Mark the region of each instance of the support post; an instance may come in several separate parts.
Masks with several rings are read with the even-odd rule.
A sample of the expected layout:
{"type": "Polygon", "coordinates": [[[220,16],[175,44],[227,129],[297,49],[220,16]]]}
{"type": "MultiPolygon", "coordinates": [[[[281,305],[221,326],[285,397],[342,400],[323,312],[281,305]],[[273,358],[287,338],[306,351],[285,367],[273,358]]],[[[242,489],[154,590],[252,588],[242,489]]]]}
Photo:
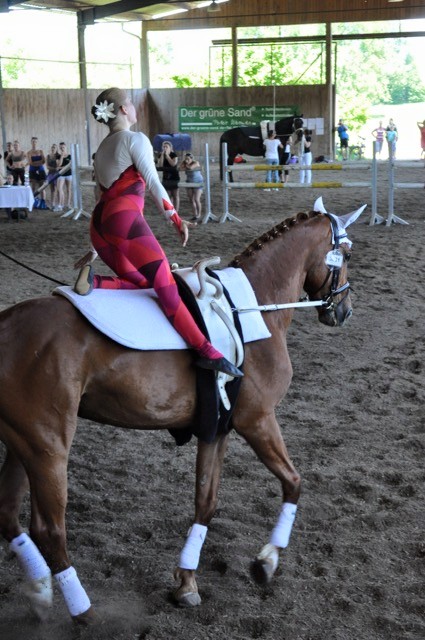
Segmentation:
{"type": "Polygon", "coordinates": [[[220,219],[212,213],[211,204],[211,189],[210,178],[209,151],[209,147],[208,143],[205,143],[205,172],[204,170],[205,178],[205,186],[206,206],[206,210],[204,215],[202,219],[202,224],[206,224],[210,218],[215,221],[217,221],[220,219]]]}
{"type": "Polygon", "coordinates": [[[223,179],[223,213],[220,219],[220,223],[224,223],[228,219],[234,221],[240,222],[242,221],[229,213],[228,204],[228,200],[229,186],[228,188],[229,179],[227,167],[228,156],[228,152],[227,143],[223,143],[221,151],[222,155],[223,179]]]}
{"type": "Polygon", "coordinates": [[[90,219],[91,215],[82,209],[82,200],[81,185],[79,144],[71,144],[71,161],[72,183],[72,193],[73,207],[60,217],[64,218],[72,216],[75,221],[82,215],[83,215],[90,219]]]}
{"type": "Polygon", "coordinates": [[[407,225],[409,223],[394,214],[394,158],[393,149],[391,144],[389,144],[388,174],[388,214],[386,222],[386,226],[391,226],[391,222],[407,225]]]}
{"type": "Polygon", "coordinates": [[[370,221],[369,223],[371,226],[375,224],[380,224],[384,222],[384,218],[378,215],[377,210],[377,159],[376,155],[377,147],[377,141],[373,141],[373,156],[371,172],[372,192],[372,208],[370,221]]]}

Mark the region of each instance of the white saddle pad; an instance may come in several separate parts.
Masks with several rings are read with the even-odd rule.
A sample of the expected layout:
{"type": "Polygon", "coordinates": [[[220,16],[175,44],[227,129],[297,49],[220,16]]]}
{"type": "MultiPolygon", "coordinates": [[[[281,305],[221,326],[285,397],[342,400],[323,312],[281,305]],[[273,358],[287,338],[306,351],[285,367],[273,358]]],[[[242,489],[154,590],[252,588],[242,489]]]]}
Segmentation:
{"type": "MultiPolygon", "coordinates": [[[[178,350],[187,349],[188,345],[176,331],[164,314],[153,289],[117,290],[94,289],[89,296],[79,296],[68,286],[56,288],[53,293],[63,295],[100,331],[115,341],[127,347],[142,350],[178,350]]],[[[224,286],[228,291],[236,307],[257,307],[256,296],[247,278],[241,269],[227,268],[216,272],[224,286]]],[[[209,299],[199,302],[212,344],[223,353],[228,353],[229,345],[233,344],[233,340],[223,322],[210,306],[209,299]]],[[[239,315],[245,343],[271,337],[259,311],[239,315]]],[[[199,281],[196,273],[189,269],[183,269],[178,271],[197,295],[199,289],[199,281]]],[[[213,289],[212,285],[207,285],[207,289],[213,289]]]]}

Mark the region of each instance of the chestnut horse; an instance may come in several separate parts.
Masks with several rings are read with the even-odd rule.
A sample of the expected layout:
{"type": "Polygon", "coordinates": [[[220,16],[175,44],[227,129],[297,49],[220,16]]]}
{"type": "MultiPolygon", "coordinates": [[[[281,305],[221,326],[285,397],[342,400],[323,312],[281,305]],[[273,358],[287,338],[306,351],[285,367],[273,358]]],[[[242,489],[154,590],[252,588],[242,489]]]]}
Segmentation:
{"type": "MultiPolygon", "coordinates": [[[[87,595],[71,563],[66,546],[65,514],[67,501],[67,463],[79,416],[105,424],[136,429],[184,429],[193,424],[196,402],[194,354],[190,351],[139,351],[125,348],[101,334],[61,295],[22,302],[0,313],[0,438],[7,449],[0,475],[0,532],[16,554],[25,573],[27,593],[34,611],[43,619],[52,603],[51,574],[61,587],[71,617],[78,623],[89,624],[95,616],[87,595]],[[31,503],[29,534],[24,533],[19,521],[22,501],[29,487],[31,503]]],[[[259,305],[296,302],[303,290],[318,304],[319,321],[330,326],[342,325],[352,313],[347,276],[347,265],[351,245],[343,229],[355,219],[310,211],[285,220],[260,237],[234,259],[231,265],[243,270],[255,291],[259,305]],[[341,261],[335,267],[326,257],[337,252],[341,261]]],[[[275,414],[276,407],[288,390],[292,373],[285,337],[295,310],[286,308],[263,314],[272,337],[246,344],[244,375],[233,416],[233,427],[251,446],[259,458],[281,483],[283,508],[271,537],[253,564],[253,575],[258,580],[269,580],[277,567],[279,550],[287,546],[300,492],[300,477],[288,455],[275,414]]],[[[179,584],[175,594],[177,602],[185,607],[200,604],[195,574],[206,529],[216,510],[219,481],[229,435],[221,434],[210,444],[198,440],[194,520],[175,574],[179,584]]]]}

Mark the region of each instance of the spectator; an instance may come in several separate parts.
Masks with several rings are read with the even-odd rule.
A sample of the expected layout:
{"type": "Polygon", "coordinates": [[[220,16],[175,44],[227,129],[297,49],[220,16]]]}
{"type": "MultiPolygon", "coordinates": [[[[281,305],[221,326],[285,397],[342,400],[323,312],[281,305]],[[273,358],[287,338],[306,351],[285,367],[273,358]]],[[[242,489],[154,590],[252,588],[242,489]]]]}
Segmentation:
{"type": "Polygon", "coordinates": [[[389,125],[388,124],[386,131],[386,137],[388,146],[388,150],[389,158],[396,159],[396,145],[398,138],[397,129],[391,118],[389,125]]]}
{"type": "MultiPolygon", "coordinates": [[[[31,139],[31,148],[27,153],[27,159],[29,166],[29,180],[33,193],[45,182],[47,175],[44,166],[46,162],[44,151],[38,148],[38,138],[34,136],[31,139]]],[[[39,204],[35,207],[44,209],[46,208],[45,197],[45,192],[44,190],[39,193],[39,204]]]]}
{"type": "Polygon", "coordinates": [[[192,221],[196,221],[201,218],[202,208],[201,198],[203,190],[203,177],[201,171],[201,167],[198,161],[196,161],[191,153],[186,153],[183,161],[180,166],[180,169],[185,171],[186,178],[186,182],[191,183],[199,183],[199,186],[195,187],[187,188],[188,196],[192,206],[192,210],[193,214],[192,221]]]}
{"type": "MultiPolygon", "coordinates": [[[[288,165],[291,157],[292,140],[292,136],[286,136],[284,140],[283,150],[279,150],[279,164],[284,165],[288,165]]],[[[288,183],[289,169],[283,170],[285,171],[279,170],[279,177],[282,183],[288,183]]]]}
{"type": "Polygon", "coordinates": [[[173,150],[172,144],[168,141],[163,141],[162,148],[158,161],[158,167],[162,168],[163,172],[162,183],[169,196],[174,207],[178,211],[179,209],[179,180],[180,180],[178,168],[178,160],[177,155],[173,150]]]}
{"type": "Polygon", "coordinates": [[[71,209],[72,182],[71,159],[71,155],[67,149],[66,143],[60,141],[59,146],[59,155],[58,168],[59,172],[63,168],[69,165],[69,168],[57,178],[58,201],[58,210],[60,211],[65,208],[71,209]]]}
{"type": "Polygon", "coordinates": [[[420,139],[421,149],[421,160],[425,155],[425,120],[422,121],[424,122],[418,122],[417,125],[420,131],[421,141],[420,139]]]}
{"type": "Polygon", "coordinates": [[[19,141],[15,140],[13,144],[13,150],[8,155],[7,162],[13,177],[13,186],[19,186],[19,181],[23,187],[25,184],[25,168],[27,165],[27,155],[21,148],[19,141]]]}
{"type": "MultiPolygon", "coordinates": [[[[279,149],[283,149],[283,146],[279,139],[276,138],[276,133],[274,130],[270,130],[268,134],[268,138],[263,142],[263,146],[265,149],[265,154],[266,164],[272,166],[277,166],[279,163],[279,149]]],[[[278,169],[272,170],[271,169],[267,171],[266,178],[266,183],[278,183],[279,181],[278,169]]]]}
{"type": "Polygon", "coordinates": [[[347,126],[344,123],[342,119],[340,119],[336,128],[339,138],[340,142],[340,146],[343,160],[347,160],[349,135],[347,126]]]}
{"type": "Polygon", "coordinates": [[[6,172],[6,178],[8,175],[12,175],[11,169],[7,161],[8,156],[12,153],[13,149],[13,145],[12,142],[7,142],[6,145],[6,149],[4,153],[4,160],[6,172]]]}
{"type": "Polygon", "coordinates": [[[53,177],[58,171],[58,166],[60,158],[60,154],[58,152],[58,145],[54,143],[51,146],[51,150],[49,154],[47,154],[46,161],[49,182],[50,200],[50,208],[54,211],[59,211],[58,202],[57,179],[53,179],[53,177]]]}
{"type": "MultiPolygon", "coordinates": [[[[305,129],[301,144],[302,154],[300,160],[300,164],[306,166],[311,166],[312,162],[312,154],[311,150],[312,136],[312,130],[305,129]]],[[[307,184],[311,184],[312,173],[310,169],[300,169],[300,184],[306,183],[307,184]]]]}
{"type": "Polygon", "coordinates": [[[383,126],[382,121],[379,121],[379,126],[372,131],[372,134],[376,141],[376,155],[381,156],[381,155],[383,144],[385,137],[386,130],[383,126]]]}

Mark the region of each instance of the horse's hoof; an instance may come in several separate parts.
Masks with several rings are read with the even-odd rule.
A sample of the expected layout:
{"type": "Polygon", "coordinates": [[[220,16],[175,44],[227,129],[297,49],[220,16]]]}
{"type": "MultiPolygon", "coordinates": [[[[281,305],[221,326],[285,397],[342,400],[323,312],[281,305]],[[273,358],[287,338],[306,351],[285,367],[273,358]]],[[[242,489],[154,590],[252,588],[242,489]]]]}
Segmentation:
{"type": "Polygon", "coordinates": [[[51,573],[40,579],[27,581],[24,586],[24,592],[28,599],[31,609],[37,618],[41,621],[45,621],[49,615],[53,600],[53,594],[51,573]]]}
{"type": "Polygon", "coordinates": [[[176,601],[180,607],[193,607],[201,605],[201,598],[197,592],[187,592],[178,596],[176,592],[175,597],[176,601]]]}
{"type": "Polygon", "coordinates": [[[259,584],[266,584],[270,582],[277,568],[279,556],[277,548],[271,544],[267,544],[251,564],[250,571],[251,569],[251,574],[255,582],[259,584]]]}
{"type": "Polygon", "coordinates": [[[89,609],[81,614],[72,617],[73,623],[80,626],[89,626],[99,622],[99,618],[95,612],[92,606],[89,609]]]}
{"type": "Polygon", "coordinates": [[[195,577],[195,572],[191,570],[185,570],[178,568],[174,571],[174,580],[181,580],[181,585],[174,593],[174,599],[179,606],[184,607],[193,607],[201,605],[201,598],[199,595],[195,577]]]}

